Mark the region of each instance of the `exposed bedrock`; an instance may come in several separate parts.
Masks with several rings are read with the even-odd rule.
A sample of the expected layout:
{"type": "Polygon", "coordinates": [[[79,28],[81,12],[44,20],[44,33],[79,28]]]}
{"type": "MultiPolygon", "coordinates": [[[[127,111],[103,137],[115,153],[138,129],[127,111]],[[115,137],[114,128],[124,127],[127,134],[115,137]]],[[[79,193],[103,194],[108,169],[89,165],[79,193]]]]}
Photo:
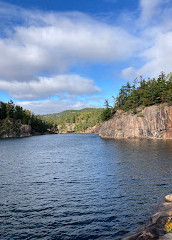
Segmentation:
{"type": "Polygon", "coordinates": [[[164,104],[156,105],[148,107],[141,109],[142,108],[137,109],[137,114],[133,114],[132,112],[124,112],[118,110],[112,119],[111,119],[106,122],[102,123],[99,129],[99,135],[104,138],[157,138],[172,139],[172,106],[168,106],[164,104]]]}
{"type": "Polygon", "coordinates": [[[165,201],[161,206],[158,212],[155,213],[151,218],[151,220],[149,224],[146,224],[140,228],[137,232],[129,236],[122,238],[122,240],[158,240],[156,239],[163,240],[167,240],[172,239],[172,194],[168,195],[164,198],[165,201]]]}

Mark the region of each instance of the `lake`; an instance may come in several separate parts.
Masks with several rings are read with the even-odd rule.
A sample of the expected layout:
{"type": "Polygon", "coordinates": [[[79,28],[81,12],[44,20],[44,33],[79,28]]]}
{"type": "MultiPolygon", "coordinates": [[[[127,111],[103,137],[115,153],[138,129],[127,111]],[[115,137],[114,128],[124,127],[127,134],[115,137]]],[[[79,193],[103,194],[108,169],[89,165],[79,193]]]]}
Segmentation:
{"type": "Polygon", "coordinates": [[[47,135],[15,139],[0,139],[0,239],[5,240],[33,239],[50,240],[89,240],[95,239],[104,240],[119,239],[129,232],[134,231],[144,223],[148,221],[151,215],[156,211],[158,202],[167,194],[172,193],[172,141],[168,140],[136,140],[138,139],[119,140],[101,139],[98,135],[90,134],[68,134],[62,135],[47,135]]]}

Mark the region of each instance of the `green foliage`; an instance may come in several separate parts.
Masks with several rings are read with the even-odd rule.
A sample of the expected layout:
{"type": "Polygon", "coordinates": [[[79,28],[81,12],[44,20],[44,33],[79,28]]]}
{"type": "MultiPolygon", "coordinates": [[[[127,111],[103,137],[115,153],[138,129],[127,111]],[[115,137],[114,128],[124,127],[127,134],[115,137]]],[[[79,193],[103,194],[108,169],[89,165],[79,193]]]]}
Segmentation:
{"type": "Polygon", "coordinates": [[[138,114],[137,117],[145,118],[144,117],[144,115],[142,114],[138,114]]]}
{"type": "Polygon", "coordinates": [[[42,120],[50,122],[53,124],[62,131],[66,131],[67,124],[68,125],[72,126],[73,123],[74,125],[74,131],[77,132],[84,132],[88,127],[92,127],[96,125],[101,122],[101,117],[102,109],[88,108],[84,108],[86,109],[76,110],[69,110],[59,113],[54,114],[42,115],[39,116],[42,120]]]}
{"type": "MultiPolygon", "coordinates": [[[[104,106],[107,108],[103,109],[103,110],[101,114],[101,119],[102,121],[106,121],[110,119],[114,114],[115,113],[115,109],[111,106],[110,107],[109,103],[107,99],[105,99],[104,106]]],[[[114,103],[116,100],[113,96],[114,103]]]]}
{"type": "Polygon", "coordinates": [[[106,121],[110,119],[112,117],[112,113],[110,108],[107,108],[103,110],[101,115],[101,119],[102,121],[106,121]]]}
{"type": "Polygon", "coordinates": [[[1,135],[4,131],[9,132],[10,130],[17,131],[18,130],[20,126],[20,122],[16,122],[14,125],[12,120],[11,122],[9,119],[10,118],[6,118],[1,122],[0,127],[0,133],[1,135]]]}
{"type": "MultiPolygon", "coordinates": [[[[14,120],[20,120],[19,122],[23,124],[27,124],[31,126],[32,127],[32,131],[40,133],[42,133],[46,132],[48,128],[52,128],[53,127],[52,124],[49,124],[42,120],[38,117],[36,116],[28,110],[25,110],[21,107],[17,105],[16,105],[11,101],[7,103],[0,102],[0,118],[1,124],[0,129],[1,133],[3,130],[9,130],[11,127],[9,119],[14,120]]],[[[17,124],[15,127],[18,128],[17,124]]]]}
{"type": "Polygon", "coordinates": [[[121,109],[125,111],[132,109],[134,114],[136,114],[137,113],[136,108],[140,106],[148,106],[161,103],[165,103],[172,104],[172,74],[170,74],[166,75],[162,72],[157,79],[154,78],[147,81],[141,77],[140,76],[140,81],[135,80],[133,84],[131,85],[128,83],[125,85],[121,87],[118,97],[116,98],[115,107],[117,109],[121,109]]]}
{"type": "Polygon", "coordinates": [[[6,104],[2,102],[0,102],[0,120],[3,119],[5,119],[7,116],[7,114],[6,111],[7,113],[6,108],[6,104]]]}
{"type": "Polygon", "coordinates": [[[64,121],[66,122],[67,121],[75,123],[77,121],[77,117],[82,113],[88,113],[86,112],[90,113],[93,112],[98,109],[92,108],[83,108],[85,109],[77,110],[67,110],[60,113],[49,114],[43,115],[39,115],[40,118],[48,122],[50,122],[54,124],[56,121],[57,125],[58,123],[62,123],[64,121]]]}

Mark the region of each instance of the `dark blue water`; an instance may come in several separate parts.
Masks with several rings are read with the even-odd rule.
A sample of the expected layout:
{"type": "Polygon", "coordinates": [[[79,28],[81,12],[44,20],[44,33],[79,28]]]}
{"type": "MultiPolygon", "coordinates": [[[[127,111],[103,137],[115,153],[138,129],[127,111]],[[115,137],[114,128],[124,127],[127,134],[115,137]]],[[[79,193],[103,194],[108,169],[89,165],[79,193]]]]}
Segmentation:
{"type": "Polygon", "coordinates": [[[31,239],[56,240],[64,239],[77,240],[95,239],[104,240],[119,239],[128,232],[136,230],[139,226],[148,220],[152,213],[156,210],[157,202],[165,195],[171,193],[172,185],[172,141],[152,140],[105,140],[96,135],[90,134],[69,134],[67,135],[49,135],[18,139],[12,139],[0,140],[0,239],[4,240],[31,239]]]}

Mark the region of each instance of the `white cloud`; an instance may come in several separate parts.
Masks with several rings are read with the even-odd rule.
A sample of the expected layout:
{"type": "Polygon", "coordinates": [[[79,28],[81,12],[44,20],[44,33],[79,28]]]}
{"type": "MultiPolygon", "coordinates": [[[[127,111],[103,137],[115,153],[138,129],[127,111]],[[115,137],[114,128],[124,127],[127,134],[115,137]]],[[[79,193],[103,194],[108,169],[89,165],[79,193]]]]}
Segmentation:
{"type": "Polygon", "coordinates": [[[161,30],[155,37],[154,42],[151,47],[148,48],[141,53],[142,54],[141,56],[143,60],[144,58],[145,63],[139,68],[138,69],[133,67],[132,66],[127,68],[122,71],[122,77],[127,79],[128,78],[133,78],[143,75],[143,76],[152,77],[157,77],[160,73],[162,71],[166,73],[170,73],[172,70],[171,66],[172,58],[172,31],[168,31],[164,33],[161,30]]]}
{"type": "Polygon", "coordinates": [[[86,95],[92,95],[100,92],[100,88],[95,85],[94,81],[77,75],[72,75],[69,73],[74,68],[85,64],[110,63],[127,59],[137,52],[139,47],[139,42],[138,38],[129,33],[124,29],[118,26],[109,25],[87,15],[78,12],[64,13],[46,13],[37,11],[31,12],[16,7],[12,8],[11,5],[0,4],[0,10],[3,20],[7,18],[8,12],[6,8],[9,8],[9,20],[14,16],[15,21],[10,20],[8,31],[1,26],[3,34],[0,37],[0,52],[2,57],[0,59],[0,90],[6,91],[13,99],[34,100],[48,98],[52,96],[56,96],[73,95],[77,96],[86,95]],[[18,17],[20,24],[14,25],[17,20],[18,17]]]}
{"type": "MultiPolygon", "coordinates": [[[[127,27],[118,20],[118,26],[110,25],[90,16],[78,12],[62,13],[45,13],[37,11],[30,12],[19,8],[9,8],[12,13],[10,17],[15,21],[10,20],[8,31],[4,28],[0,35],[0,89],[8,92],[11,97],[19,99],[39,99],[48,98],[52,96],[58,96],[62,97],[90,95],[101,92],[93,80],[76,75],[71,75],[70,72],[74,72],[74,69],[81,65],[99,63],[113,63],[114,69],[128,63],[128,67],[122,70],[122,76],[127,79],[137,77],[141,75],[152,77],[158,75],[162,70],[167,73],[171,71],[172,54],[172,26],[171,22],[172,10],[170,0],[140,0],[140,16],[138,16],[138,9],[133,13],[129,24],[127,19],[127,27]],[[20,24],[14,26],[13,23],[17,22],[17,16],[20,20],[20,24]],[[115,66],[115,62],[121,62],[121,65],[115,66]]],[[[3,10],[0,2],[0,14],[3,21],[8,15],[8,9],[3,10]]],[[[32,108],[38,106],[45,106],[43,102],[29,103],[32,108]]],[[[123,11],[122,18],[128,19],[129,14],[123,11]]],[[[46,105],[51,103],[45,100],[46,105]]],[[[0,21],[0,28],[3,26],[0,21]]]]}
{"type": "Polygon", "coordinates": [[[163,0],[140,0],[141,13],[140,20],[144,23],[148,23],[151,19],[157,12],[160,5],[161,4],[165,1],[163,0]]]}
{"type": "Polygon", "coordinates": [[[76,101],[54,100],[48,100],[44,101],[39,101],[17,102],[16,104],[21,106],[25,109],[28,109],[36,114],[42,114],[57,113],[66,110],[79,110],[83,108],[92,108],[101,107],[101,106],[85,102],[80,101],[76,101]]]}
{"type": "Polygon", "coordinates": [[[134,54],[138,49],[138,39],[130,34],[125,30],[119,27],[114,27],[96,20],[86,15],[79,13],[63,14],[47,14],[35,13],[34,17],[30,12],[30,20],[32,24],[28,26],[15,26],[14,32],[8,35],[8,37],[0,39],[0,51],[3,58],[0,59],[0,78],[9,81],[29,81],[40,75],[45,74],[53,75],[66,72],[72,67],[82,63],[90,63],[99,62],[101,63],[117,61],[126,59],[134,54]]]}
{"type": "Polygon", "coordinates": [[[123,69],[121,75],[121,77],[125,79],[132,80],[137,77],[137,73],[135,68],[133,67],[130,67],[123,69]]]}
{"type": "Polygon", "coordinates": [[[37,81],[22,82],[16,81],[12,82],[4,81],[0,81],[0,89],[8,92],[11,97],[18,99],[40,99],[47,98],[53,96],[58,96],[73,95],[75,96],[90,95],[101,92],[101,89],[96,86],[92,80],[82,77],[78,75],[71,75],[67,74],[65,75],[58,75],[50,78],[44,77],[39,77],[37,81]]]}
{"type": "Polygon", "coordinates": [[[142,40],[142,48],[137,56],[135,64],[131,64],[126,68],[121,71],[121,76],[126,79],[133,79],[142,75],[145,77],[157,77],[162,70],[166,73],[171,72],[172,52],[172,26],[171,22],[172,10],[172,3],[168,0],[157,0],[153,1],[149,0],[140,0],[140,5],[142,10],[141,14],[140,19],[144,25],[139,26],[140,34],[140,40],[142,40]]]}

